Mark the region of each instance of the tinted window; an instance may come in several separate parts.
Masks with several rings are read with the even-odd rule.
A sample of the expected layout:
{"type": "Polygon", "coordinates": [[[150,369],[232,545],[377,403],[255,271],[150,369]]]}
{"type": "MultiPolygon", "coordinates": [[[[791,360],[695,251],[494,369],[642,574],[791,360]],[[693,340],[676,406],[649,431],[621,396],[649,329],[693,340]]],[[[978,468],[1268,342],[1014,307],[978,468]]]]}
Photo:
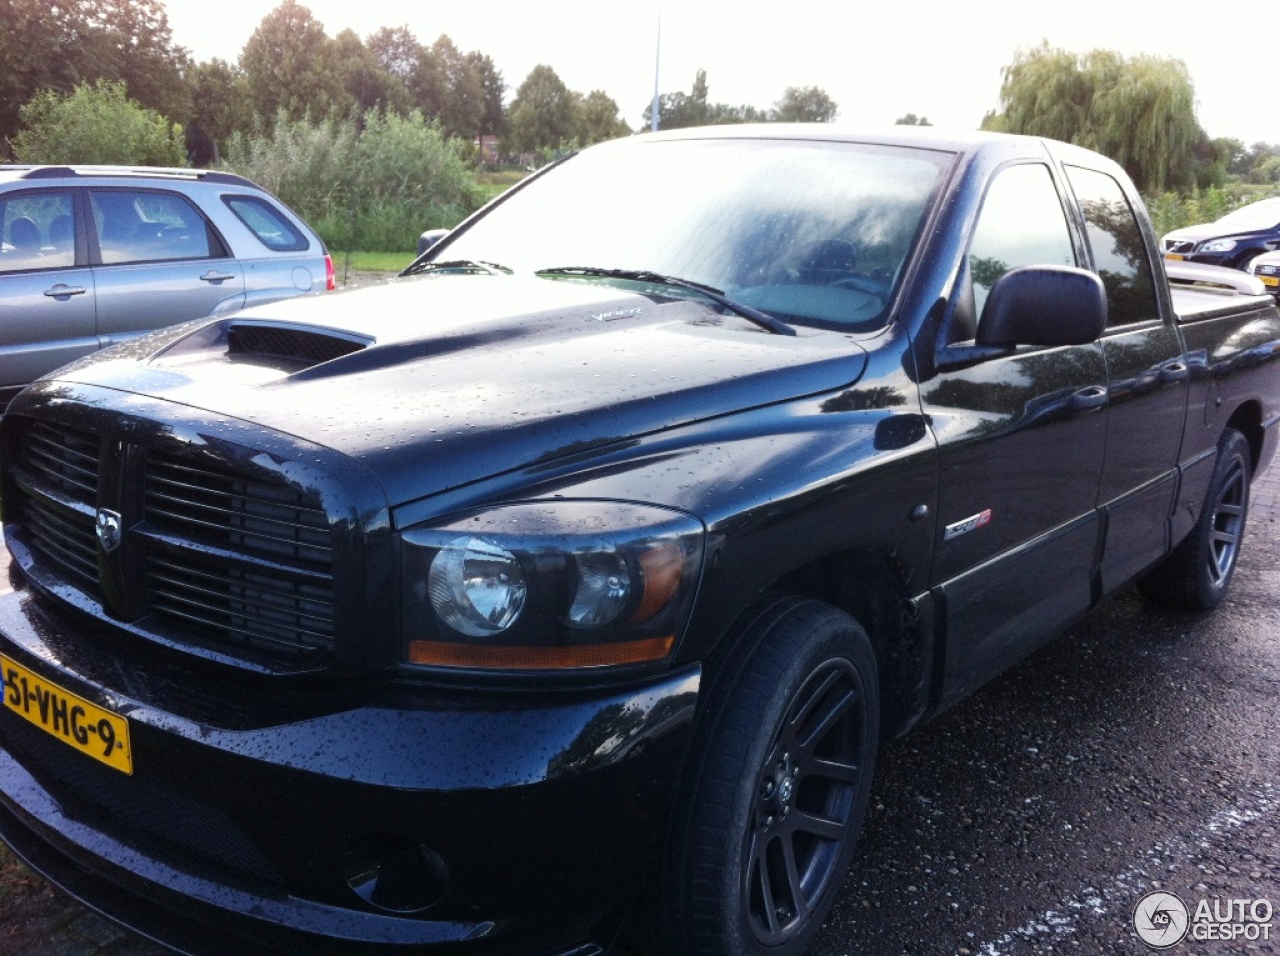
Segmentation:
{"type": "Polygon", "coordinates": [[[308,249],[309,243],[299,230],[268,202],[257,197],[245,196],[225,196],[223,201],[240,220],[265,246],[274,251],[302,251],[308,249]]]}
{"type": "Polygon", "coordinates": [[[878,329],[884,324],[892,291],[917,235],[950,154],[836,143],[733,140],[643,141],[643,137],[585,150],[514,193],[435,253],[441,260],[466,259],[495,263],[519,272],[571,267],[652,271],[719,288],[738,301],[789,320],[857,330],[878,329]]]}
{"type": "Polygon", "coordinates": [[[999,173],[987,192],[970,248],[969,260],[977,316],[981,316],[987,296],[998,279],[1011,269],[1021,266],[1044,265],[1075,266],[1076,260],[1062,205],[1047,167],[1039,164],[1025,164],[1008,168],[999,173]]]}
{"type": "Polygon", "coordinates": [[[212,243],[205,220],[191,203],[178,194],[124,190],[94,190],[90,195],[101,263],[108,264],[207,258],[220,253],[212,243]]]}
{"type": "Polygon", "coordinates": [[[67,267],[75,264],[72,196],[66,192],[47,191],[38,193],[28,193],[0,200],[0,272],[67,267]]]}
{"type": "Polygon", "coordinates": [[[1085,168],[1067,167],[1067,174],[1086,218],[1087,234],[1096,269],[1105,286],[1108,299],[1108,327],[1155,319],[1159,316],[1152,272],[1139,224],[1118,183],[1109,175],[1085,168]]]}

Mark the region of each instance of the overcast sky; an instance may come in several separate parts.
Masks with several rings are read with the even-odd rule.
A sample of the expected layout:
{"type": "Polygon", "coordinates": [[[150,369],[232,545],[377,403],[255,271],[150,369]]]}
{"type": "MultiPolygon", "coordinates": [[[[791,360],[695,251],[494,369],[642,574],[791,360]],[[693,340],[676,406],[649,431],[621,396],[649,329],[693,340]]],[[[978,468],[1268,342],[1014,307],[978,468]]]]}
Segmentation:
{"type": "MultiPolygon", "coordinates": [[[[998,102],[1001,70],[1020,48],[1047,42],[1077,52],[1101,48],[1179,58],[1186,63],[1195,86],[1200,123],[1212,137],[1233,136],[1247,144],[1280,141],[1280,125],[1268,89],[1276,89],[1274,52],[1266,43],[1261,15],[1272,3],[1229,7],[1178,0],[1074,0],[1069,4],[1016,0],[879,0],[875,4],[808,0],[691,0],[625,4],[595,0],[303,0],[331,37],[348,27],[365,39],[381,26],[407,25],[426,46],[445,32],[462,51],[476,50],[491,57],[513,93],[535,64],[550,64],[570,89],[585,93],[601,88],[618,103],[624,120],[636,127],[653,93],[659,15],[661,19],[660,86],[663,92],[689,91],[697,69],[706,69],[711,101],[769,108],[788,86],[820,86],[839,104],[839,122],[855,125],[887,125],[908,112],[927,117],[934,125],[973,129],[998,102]]],[[[277,5],[273,0],[166,0],[174,40],[200,61],[216,57],[234,61],[263,16],[277,5]]]]}

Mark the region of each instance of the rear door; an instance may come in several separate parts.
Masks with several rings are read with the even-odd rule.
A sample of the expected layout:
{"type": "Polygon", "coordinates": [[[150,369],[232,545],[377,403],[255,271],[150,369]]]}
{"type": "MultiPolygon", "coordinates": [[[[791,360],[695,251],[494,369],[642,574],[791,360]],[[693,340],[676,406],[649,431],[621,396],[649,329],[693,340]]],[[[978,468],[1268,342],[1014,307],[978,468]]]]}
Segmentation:
{"type": "Polygon", "coordinates": [[[173,191],[120,188],[91,188],[88,192],[93,231],[91,238],[97,296],[97,333],[104,347],[156,328],[235,309],[243,305],[245,286],[242,267],[231,255],[215,229],[189,199],[173,191]]]}
{"type": "Polygon", "coordinates": [[[1098,499],[1105,518],[1105,539],[1101,568],[1103,592],[1113,590],[1158,560],[1169,547],[1169,526],[1176,487],[1176,467],[1187,404],[1188,365],[1171,306],[1160,307],[1148,243],[1139,220],[1119,181],[1102,171],[1069,165],[1064,168],[1085,219],[1087,243],[1093,267],[1107,288],[1108,322],[1102,345],[1107,366],[1109,399],[1104,465],[1098,499]]]}
{"type": "Polygon", "coordinates": [[[83,230],[78,228],[74,192],[69,189],[45,189],[6,193],[0,196],[0,406],[0,412],[16,392],[36,378],[99,347],[95,327],[94,275],[88,265],[83,230]]]}

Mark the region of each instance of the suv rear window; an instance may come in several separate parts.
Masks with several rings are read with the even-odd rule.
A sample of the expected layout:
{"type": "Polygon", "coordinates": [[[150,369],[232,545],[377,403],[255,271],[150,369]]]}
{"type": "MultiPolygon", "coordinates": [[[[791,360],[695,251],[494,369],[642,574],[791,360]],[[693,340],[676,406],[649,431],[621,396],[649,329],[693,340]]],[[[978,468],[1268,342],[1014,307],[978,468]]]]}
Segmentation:
{"type": "Polygon", "coordinates": [[[309,243],[305,236],[276,209],[269,203],[259,198],[250,196],[224,196],[223,201],[240,220],[265,246],[274,251],[302,251],[309,248],[309,243]]]}

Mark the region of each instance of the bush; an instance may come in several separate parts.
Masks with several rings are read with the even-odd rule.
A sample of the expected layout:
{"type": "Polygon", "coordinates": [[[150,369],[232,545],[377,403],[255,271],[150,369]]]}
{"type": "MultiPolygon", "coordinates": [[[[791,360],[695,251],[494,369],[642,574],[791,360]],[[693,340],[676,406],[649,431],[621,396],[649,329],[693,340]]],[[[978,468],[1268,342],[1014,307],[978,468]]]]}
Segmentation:
{"type": "Polygon", "coordinates": [[[123,83],[100,81],[94,86],[81,85],[67,95],[46,91],[35,96],[21,111],[22,130],[13,141],[14,153],[20,162],[32,164],[99,164],[133,166],[187,166],[187,160],[182,127],[129,99],[123,83]]]}
{"type": "Polygon", "coordinates": [[[235,134],[226,146],[224,167],[252,179],[273,192],[309,221],[332,250],[413,251],[418,235],[427,228],[450,227],[478,207],[483,198],[467,160],[471,148],[459,140],[447,140],[438,125],[427,122],[417,110],[407,116],[372,111],[364,116],[362,130],[351,120],[290,120],[280,112],[270,133],[235,134]]]}

